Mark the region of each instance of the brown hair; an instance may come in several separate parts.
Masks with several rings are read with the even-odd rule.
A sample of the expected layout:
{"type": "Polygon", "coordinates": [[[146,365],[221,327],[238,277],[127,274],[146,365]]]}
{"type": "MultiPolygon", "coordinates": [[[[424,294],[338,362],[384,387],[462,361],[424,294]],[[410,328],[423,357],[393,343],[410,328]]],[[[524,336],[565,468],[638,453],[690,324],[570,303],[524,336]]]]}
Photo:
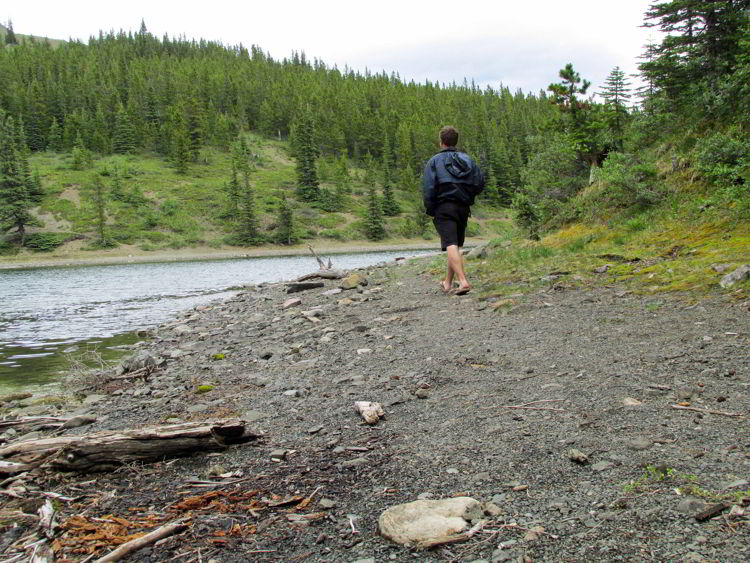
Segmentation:
{"type": "Polygon", "coordinates": [[[458,142],[459,132],[452,126],[444,126],[439,133],[440,142],[444,145],[448,147],[455,147],[458,142]]]}

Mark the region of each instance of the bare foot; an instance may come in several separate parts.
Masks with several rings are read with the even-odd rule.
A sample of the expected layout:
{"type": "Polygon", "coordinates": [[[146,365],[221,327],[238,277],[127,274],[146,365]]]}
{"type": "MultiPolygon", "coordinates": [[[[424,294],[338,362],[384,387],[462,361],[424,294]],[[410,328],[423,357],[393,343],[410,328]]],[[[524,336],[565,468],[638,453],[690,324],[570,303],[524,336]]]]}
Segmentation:
{"type": "Polygon", "coordinates": [[[441,280],[439,286],[440,284],[440,288],[443,293],[448,293],[452,291],[452,284],[450,284],[445,280],[441,280]]]}
{"type": "Polygon", "coordinates": [[[454,291],[455,295],[463,295],[468,293],[472,288],[473,287],[469,284],[465,285],[458,286],[460,287],[454,291]]]}

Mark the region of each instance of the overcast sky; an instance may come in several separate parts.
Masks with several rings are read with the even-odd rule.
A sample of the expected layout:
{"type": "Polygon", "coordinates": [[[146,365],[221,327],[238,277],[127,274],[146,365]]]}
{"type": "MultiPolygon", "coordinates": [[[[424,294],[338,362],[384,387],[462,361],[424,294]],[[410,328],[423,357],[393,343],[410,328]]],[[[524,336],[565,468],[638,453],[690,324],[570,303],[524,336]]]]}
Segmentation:
{"type": "Polygon", "coordinates": [[[150,32],[160,37],[166,32],[172,37],[203,38],[229,44],[257,45],[278,60],[294,51],[304,51],[309,60],[316,58],[342,69],[346,65],[356,70],[397,72],[402,79],[447,83],[473,79],[478,85],[503,86],[535,93],[557,80],[558,71],[568,62],[597,89],[616,65],[628,73],[637,73],[638,59],[650,37],[658,42],[654,31],[641,28],[644,13],[653,0],[381,0],[377,2],[356,0],[276,0],[214,1],[133,0],[108,2],[77,0],[12,0],[0,16],[11,19],[15,32],[59,39],[76,38],[84,41],[101,30],[138,30],[143,18],[150,32]]]}

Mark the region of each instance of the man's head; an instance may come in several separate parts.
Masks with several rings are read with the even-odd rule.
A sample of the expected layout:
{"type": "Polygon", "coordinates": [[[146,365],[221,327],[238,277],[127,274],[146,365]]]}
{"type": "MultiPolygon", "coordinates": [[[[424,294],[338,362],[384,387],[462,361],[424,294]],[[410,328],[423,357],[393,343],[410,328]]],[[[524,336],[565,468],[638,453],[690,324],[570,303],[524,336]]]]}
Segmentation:
{"type": "Polygon", "coordinates": [[[457,146],[459,134],[456,128],[449,126],[444,126],[439,133],[439,139],[442,146],[450,148],[457,146]]]}

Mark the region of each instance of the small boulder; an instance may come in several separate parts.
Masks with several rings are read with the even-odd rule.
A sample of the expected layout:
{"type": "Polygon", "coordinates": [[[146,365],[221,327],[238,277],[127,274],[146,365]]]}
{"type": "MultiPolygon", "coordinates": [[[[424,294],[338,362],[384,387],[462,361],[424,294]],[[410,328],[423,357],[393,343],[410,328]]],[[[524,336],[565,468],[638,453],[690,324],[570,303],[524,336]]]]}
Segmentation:
{"type": "Polygon", "coordinates": [[[362,286],[366,286],[367,282],[366,278],[361,274],[357,273],[353,273],[343,279],[339,285],[340,289],[347,290],[354,289],[361,285],[362,286]]]}
{"type": "Polygon", "coordinates": [[[301,299],[297,298],[291,298],[284,301],[284,302],[281,307],[283,311],[284,310],[297,306],[301,305],[302,303],[301,299]]]}
{"type": "Polygon", "coordinates": [[[391,507],[381,514],[378,520],[379,532],[386,538],[396,543],[409,546],[447,537],[464,532],[470,525],[471,521],[481,519],[483,514],[480,503],[475,499],[468,497],[457,497],[448,499],[434,500],[420,500],[391,507]]]}
{"type": "Polygon", "coordinates": [[[750,279],[750,264],[747,264],[740,267],[733,272],[723,277],[719,283],[722,288],[727,288],[732,286],[737,283],[750,279]]]}

